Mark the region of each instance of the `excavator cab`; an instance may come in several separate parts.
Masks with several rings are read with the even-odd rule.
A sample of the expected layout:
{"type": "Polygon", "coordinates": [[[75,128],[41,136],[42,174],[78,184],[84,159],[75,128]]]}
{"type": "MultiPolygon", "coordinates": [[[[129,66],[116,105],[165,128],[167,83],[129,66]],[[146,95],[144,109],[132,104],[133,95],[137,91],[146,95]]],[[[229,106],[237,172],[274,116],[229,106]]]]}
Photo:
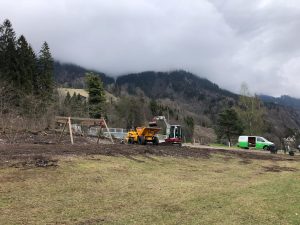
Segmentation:
{"type": "Polygon", "coordinates": [[[170,131],[168,136],[166,140],[164,141],[167,143],[175,144],[179,144],[181,147],[182,141],[182,130],[180,125],[170,125],[170,131]]]}
{"type": "Polygon", "coordinates": [[[154,127],[158,126],[158,122],[161,121],[166,128],[161,131],[165,131],[161,134],[159,134],[157,135],[159,139],[160,143],[177,144],[179,144],[181,147],[182,141],[182,130],[180,125],[170,125],[164,116],[155,116],[151,122],[149,122],[149,127],[154,127]]]}
{"type": "Polygon", "coordinates": [[[181,138],[182,136],[181,126],[179,125],[171,125],[170,127],[170,131],[169,138],[181,138]]]}

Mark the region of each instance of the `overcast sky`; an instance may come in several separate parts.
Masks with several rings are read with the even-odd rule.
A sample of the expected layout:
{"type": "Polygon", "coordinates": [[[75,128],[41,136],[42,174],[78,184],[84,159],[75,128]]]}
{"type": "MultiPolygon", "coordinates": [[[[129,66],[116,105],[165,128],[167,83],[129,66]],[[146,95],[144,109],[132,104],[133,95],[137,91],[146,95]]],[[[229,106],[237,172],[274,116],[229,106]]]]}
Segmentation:
{"type": "Polygon", "coordinates": [[[6,18],[10,19],[17,34],[24,34],[37,52],[43,41],[47,41],[54,57],[60,61],[74,63],[85,67],[102,71],[110,75],[115,76],[131,72],[139,72],[147,70],[166,71],[177,69],[184,69],[206,78],[231,91],[238,92],[242,82],[247,82],[252,92],[268,94],[278,96],[286,94],[300,98],[300,0],[294,0],[120,0],[0,0],[0,18],[2,22],[6,18]]]}

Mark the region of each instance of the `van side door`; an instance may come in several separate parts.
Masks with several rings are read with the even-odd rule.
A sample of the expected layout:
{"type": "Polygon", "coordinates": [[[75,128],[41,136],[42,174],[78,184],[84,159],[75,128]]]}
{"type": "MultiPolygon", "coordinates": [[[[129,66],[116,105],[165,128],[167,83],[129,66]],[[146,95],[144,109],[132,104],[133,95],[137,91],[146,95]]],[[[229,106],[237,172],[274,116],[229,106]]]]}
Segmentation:
{"type": "Polygon", "coordinates": [[[263,138],[259,137],[256,137],[256,149],[263,149],[263,148],[265,145],[266,144],[263,138]]]}

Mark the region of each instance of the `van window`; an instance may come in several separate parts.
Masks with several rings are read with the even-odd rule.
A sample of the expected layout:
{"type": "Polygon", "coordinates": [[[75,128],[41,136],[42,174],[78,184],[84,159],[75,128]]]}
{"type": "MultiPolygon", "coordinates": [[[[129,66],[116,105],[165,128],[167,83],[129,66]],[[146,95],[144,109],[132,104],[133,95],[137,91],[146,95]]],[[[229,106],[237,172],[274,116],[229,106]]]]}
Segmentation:
{"type": "Polygon", "coordinates": [[[259,137],[257,137],[257,141],[260,142],[265,142],[264,139],[263,139],[259,137]]]}
{"type": "Polygon", "coordinates": [[[241,142],[247,142],[248,141],[248,137],[246,136],[239,136],[239,137],[238,141],[241,142]]]}

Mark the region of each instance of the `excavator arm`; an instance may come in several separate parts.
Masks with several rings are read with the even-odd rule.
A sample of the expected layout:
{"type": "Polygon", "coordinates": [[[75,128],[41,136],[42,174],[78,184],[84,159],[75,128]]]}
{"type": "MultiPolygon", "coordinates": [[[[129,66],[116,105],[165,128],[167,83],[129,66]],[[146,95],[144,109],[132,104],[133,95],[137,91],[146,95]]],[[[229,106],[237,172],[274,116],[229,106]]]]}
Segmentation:
{"type": "Polygon", "coordinates": [[[159,121],[163,121],[165,123],[166,127],[166,136],[168,137],[170,134],[170,128],[171,126],[167,121],[165,117],[166,116],[157,116],[155,117],[154,117],[151,123],[152,123],[152,125],[156,124],[157,126],[157,123],[155,122],[159,121]]]}

